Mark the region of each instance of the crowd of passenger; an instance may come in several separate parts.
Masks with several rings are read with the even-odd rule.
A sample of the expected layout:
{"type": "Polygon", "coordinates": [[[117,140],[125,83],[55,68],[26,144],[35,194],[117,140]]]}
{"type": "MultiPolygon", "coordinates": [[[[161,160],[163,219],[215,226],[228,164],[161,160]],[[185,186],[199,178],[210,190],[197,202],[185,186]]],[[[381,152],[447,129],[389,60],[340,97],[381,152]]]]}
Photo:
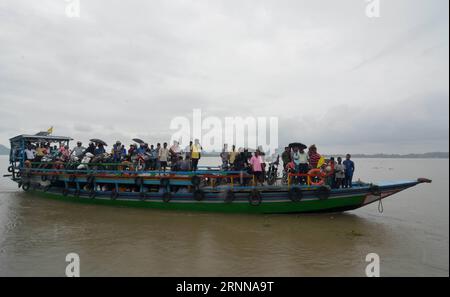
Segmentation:
{"type": "MultiPolygon", "coordinates": [[[[167,141],[156,145],[144,143],[136,144],[130,144],[128,148],[118,140],[107,153],[104,143],[90,142],[86,148],[80,140],[71,150],[68,145],[61,144],[58,146],[47,143],[28,144],[23,155],[28,162],[39,162],[50,161],[87,163],[100,161],[105,163],[128,164],[132,166],[140,166],[139,170],[178,171],[197,171],[199,162],[202,156],[202,146],[197,138],[194,142],[190,142],[188,146],[182,149],[176,140],[169,148],[167,141]]],[[[352,187],[352,182],[355,165],[351,159],[351,155],[347,154],[344,161],[341,157],[325,159],[318,151],[316,145],[311,145],[306,152],[302,146],[285,147],[281,157],[284,174],[290,173],[294,174],[294,181],[303,184],[307,183],[307,177],[301,174],[307,175],[312,169],[320,169],[327,184],[333,188],[345,188],[352,187]]],[[[226,143],[220,153],[221,163],[221,169],[227,171],[246,171],[254,176],[257,182],[264,183],[267,169],[267,164],[265,160],[265,154],[261,148],[252,153],[246,148],[237,149],[234,144],[230,149],[226,143]]]]}
{"type": "Polygon", "coordinates": [[[320,170],[322,176],[324,176],[326,184],[333,188],[347,188],[352,187],[353,176],[355,169],[355,164],[351,159],[351,155],[347,154],[344,161],[340,156],[336,160],[333,156],[328,159],[318,153],[317,147],[314,144],[309,147],[307,153],[302,146],[286,147],[281,156],[284,170],[291,173],[298,174],[295,179],[300,183],[305,184],[307,177],[305,175],[314,169],[320,170]]]}

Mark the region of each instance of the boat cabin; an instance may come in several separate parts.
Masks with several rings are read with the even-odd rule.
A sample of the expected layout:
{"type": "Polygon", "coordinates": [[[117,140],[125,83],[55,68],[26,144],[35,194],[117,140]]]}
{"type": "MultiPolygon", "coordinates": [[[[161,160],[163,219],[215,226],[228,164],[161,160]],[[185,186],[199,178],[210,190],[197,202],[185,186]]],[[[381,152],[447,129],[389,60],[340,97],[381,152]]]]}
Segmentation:
{"type": "Polygon", "coordinates": [[[43,133],[39,133],[35,135],[19,135],[10,139],[10,148],[11,146],[10,155],[10,163],[13,168],[19,168],[23,167],[25,159],[25,150],[29,144],[38,145],[44,143],[52,145],[58,144],[61,145],[68,145],[72,138],[64,136],[54,136],[43,133]]]}

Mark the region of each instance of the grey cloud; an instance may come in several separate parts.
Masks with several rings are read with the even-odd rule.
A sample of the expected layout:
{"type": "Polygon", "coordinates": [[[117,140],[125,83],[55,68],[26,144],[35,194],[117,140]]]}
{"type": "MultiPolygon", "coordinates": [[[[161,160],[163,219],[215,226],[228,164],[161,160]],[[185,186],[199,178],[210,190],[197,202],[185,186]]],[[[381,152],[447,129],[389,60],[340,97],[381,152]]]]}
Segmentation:
{"type": "Polygon", "coordinates": [[[428,1],[412,0],[382,1],[382,18],[373,20],[364,15],[365,1],[298,1],[290,0],[276,1],[127,1],[81,0],[81,19],[69,19],[64,14],[65,1],[46,1],[6,0],[0,4],[0,143],[7,143],[8,138],[20,133],[30,133],[54,126],[57,134],[67,134],[87,142],[88,134],[110,141],[129,141],[134,137],[141,137],[151,141],[162,141],[170,137],[169,122],[176,116],[191,116],[193,108],[201,108],[206,116],[277,116],[280,120],[280,138],[282,143],[296,137],[321,144],[331,151],[346,146],[367,150],[376,149],[387,151],[397,147],[414,152],[425,150],[444,150],[447,140],[448,112],[442,112],[448,105],[448,2],[437,0],[428,1]],[[348,70],[364,62],[364,66],[352,71],[348,70]],[[286,128],[295,125],[297,130],[286,128]]]}

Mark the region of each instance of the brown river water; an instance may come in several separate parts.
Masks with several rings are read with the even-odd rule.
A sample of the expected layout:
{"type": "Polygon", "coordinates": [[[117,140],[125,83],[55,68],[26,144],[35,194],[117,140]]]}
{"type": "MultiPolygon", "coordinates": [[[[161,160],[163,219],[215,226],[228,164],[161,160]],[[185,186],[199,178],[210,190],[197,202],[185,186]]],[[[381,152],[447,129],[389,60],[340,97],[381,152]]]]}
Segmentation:
{"type": "MultiPolygon", "coordinates": [[[[420,185],[383,200],[384,212],[380,214],[376,203],[357,210],[340,214],[300,215],[243,215],[166,211],[80,204],[39,198],[22,192],[9,178],[0,178],[0,276],[65,276],[66,254],[74,252],[80,256],[80,276],[365,276],[366,263],[365,258],[368,253],[377,253],[380,258],[380,276],[449,276],[449,161],[436,159],[354,159],[357,169],[355,177],[364,181],[397,180],[421,177],[433,178],[433,183],[420,185]]],[[[0,155],[0,173],[6,173],[8,158],[0,155]]]]}

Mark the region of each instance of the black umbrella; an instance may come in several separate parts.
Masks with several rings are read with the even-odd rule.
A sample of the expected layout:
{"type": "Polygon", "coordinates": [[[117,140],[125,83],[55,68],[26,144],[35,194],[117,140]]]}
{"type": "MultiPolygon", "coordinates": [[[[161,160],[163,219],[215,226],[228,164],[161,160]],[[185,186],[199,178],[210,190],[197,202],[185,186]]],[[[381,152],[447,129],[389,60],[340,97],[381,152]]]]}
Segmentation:
{"type": "Polygon", "coordinates": [[[102,144],[103,146],[107,146],[106,142],[102,141],[104,140],[96,139],[90,139],[90,141],[96,144],[102,144]]]}
{"type": "Polygon", "coordinates": [[[305,149],[308,147],[302,143],[296,142],[293,143],[290,143],[289,146],[291,148],[298,147],[300,149],[305,149]]]}
{"type": "Polygon", "coordinates": [[[138,138],[136,138],[132,139],[132,140],[139,144],[141,144],[146,143],[144,141],[138,138]]]}

